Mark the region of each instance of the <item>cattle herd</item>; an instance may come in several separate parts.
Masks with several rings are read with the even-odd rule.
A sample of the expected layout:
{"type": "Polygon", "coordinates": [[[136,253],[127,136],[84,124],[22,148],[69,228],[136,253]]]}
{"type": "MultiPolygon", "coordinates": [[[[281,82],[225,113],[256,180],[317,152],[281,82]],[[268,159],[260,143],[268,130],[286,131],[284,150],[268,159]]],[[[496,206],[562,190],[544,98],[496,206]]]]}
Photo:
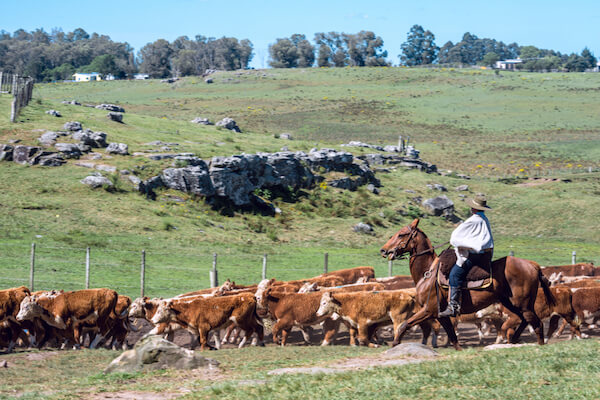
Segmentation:
{"type": "MultiPolygon", "coordinates": [[[[0,291],[0,348],[10,353],[16,346],[72,348],[89,347],[127,348],[127,336],[139,330],[137,319],[143,319],[154,326],[149,333],[162,335],[171,340],[177,330],[190,332],[192,349],[199,344],[201,349],[219,349],[222,344],[239,342],[240,348],[250,340],[254,344],[263,345],[265,327],[270,328],[273,343],[287,345],[290,331],[295,327],[301,331],[305,342],[312,343],[311,328],[320,324],[322,332],[321,345],[332,344],[342,324],[348,329],[350,345],[377,346],[380,341],[378,330],[391,325],[396,336],[399,325],[416,311],[415,284],[411,276],[375,278],[373,267],[357,267],[332,272],[308,279],[292,281],[263,280],[257,285],[243,286],[227,281],[219,287],[182,294],[169,299],[141,297],[133,300],[110,289],[90,289],[67,292],[60,290],[31,292],[24,286],[0,291]]],[[[547,337],[559,335],[568,324],[571,334],[581,338],[586,337],[581,328],[594,329],[596,320],[600,315],[600,269],[590,263],[542,268],[543,273],[551,281],[555,304],[548,304],[540,288],[535,306],[536,313],[542,320],[549,320],[547,337]],[[564,322],[558,330],[561,318],[564,322]]],[[[497,343],[506,338],[519,322],[502,305],[491,305],[477,313],[462,315],[452,322],[477,325],[480,339],[494,327],[497,333],[497,343]]],[[[438,322],[421,323],[424,344],[433,330],[432,345],[437,346],[438,322]]]]}

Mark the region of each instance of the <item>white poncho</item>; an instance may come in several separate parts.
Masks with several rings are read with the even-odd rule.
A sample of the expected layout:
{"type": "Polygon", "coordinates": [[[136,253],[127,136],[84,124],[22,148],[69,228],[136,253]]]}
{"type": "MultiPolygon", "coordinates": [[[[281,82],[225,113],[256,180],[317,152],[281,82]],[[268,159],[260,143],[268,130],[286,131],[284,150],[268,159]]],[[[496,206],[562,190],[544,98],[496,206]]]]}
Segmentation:
{"type": "Polygon", "coordinates": [[[494,244],[489,221],[483,212],[479,212],[474,214],[460,225],[453,231],[449,242],[454,246],[457,257],[457,265],[462,266],[468,257],[469,250],[473,251],[477,253],[486,249],[493,248],[494,244]]]}

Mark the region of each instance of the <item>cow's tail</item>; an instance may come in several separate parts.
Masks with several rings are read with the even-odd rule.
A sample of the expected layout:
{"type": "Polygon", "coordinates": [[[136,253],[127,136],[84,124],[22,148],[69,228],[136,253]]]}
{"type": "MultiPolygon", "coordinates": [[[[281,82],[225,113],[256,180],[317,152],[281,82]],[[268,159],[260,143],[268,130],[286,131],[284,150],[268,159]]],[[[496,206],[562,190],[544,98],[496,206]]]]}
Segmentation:
{"type": "Polygon", "coordinates": [[[550,283],[548,279],[542,274],[541,270],[538,265],[538,276],[539,282],[542,288],[547,301],[548,305],[552,306],[556,306],[556,301],[555,297],[550,289],[550,283]]]}

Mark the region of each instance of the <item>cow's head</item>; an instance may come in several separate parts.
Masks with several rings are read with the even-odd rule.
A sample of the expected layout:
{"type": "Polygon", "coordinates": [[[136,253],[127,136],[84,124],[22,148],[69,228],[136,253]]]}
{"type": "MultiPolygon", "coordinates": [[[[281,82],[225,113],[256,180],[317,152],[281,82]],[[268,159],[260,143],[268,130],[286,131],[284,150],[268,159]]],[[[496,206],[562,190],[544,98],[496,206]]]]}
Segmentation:
{"type": "Polygon", "coordinates": [[[310,283],[311,282],[306,282],[298,291],[298,293],[306,293],[318,291],[318,285],[316,282],[310,283]]]}
{"type": "Polygon", "coordinates": [[[255,297],[257,302],[257,307],[260,308],[264,308],[264,304],[266,301],[266,297],[268,289],[270,289],[270,288],[274,281],[275,283],[275,279],[264,279],[258,284],[257,289],[255,293],[255,297]]]}
{"type": "Polygon", "coordinates": [[[37,298],[34,296],[27,296],[21,301],[19,312],[16,318],[19,321],[31,320],[42,316],[44,311],[43,307],[36,302],[37,298]]]}
{"type": "Polygon", "coordinates": [[[327,315],[331,315],[338,312],[340,307],[340,303],[336,300],[334,298],[331,292],[329,291],[323,293],[321,297],[319,309],[317,311],[317,316],[321,317],[327,315]]]}
{"type": "Polygon", "coordinates": [[[125,318],[128,314],[129,308],[131,304],[131,299],[127,296],[119,295],[118,298],[117,302],[115,306],[115,314],[120,318],[125,318]]]}
{"type": "Polygon", "coordinates": [[[141,298],[136,298],[129,308],[129,317],[136,318],[146,318],[146,312],[145,312],[149,305],[147,302],[150,299],[147,297],[139,297],[141,298]]]}
{"type": "Polygon", "coordinates": [[[172,303],[172,300],[164,300],[160,301],[159,305],[154,315],[150,321],[155,325],[160,323],[167,322],[174,316],[174,312],[171,307],[172,303]]]}
{"type": "Polygon", "coordinates": [[[412,240],[418,232],[417,227],[419,223],[419,219],[417,217],[411,224],[402,228],[389,239],[380,250],[381,256],[392,260],[407,252],[409,252],[413,244],[412,240]]]}

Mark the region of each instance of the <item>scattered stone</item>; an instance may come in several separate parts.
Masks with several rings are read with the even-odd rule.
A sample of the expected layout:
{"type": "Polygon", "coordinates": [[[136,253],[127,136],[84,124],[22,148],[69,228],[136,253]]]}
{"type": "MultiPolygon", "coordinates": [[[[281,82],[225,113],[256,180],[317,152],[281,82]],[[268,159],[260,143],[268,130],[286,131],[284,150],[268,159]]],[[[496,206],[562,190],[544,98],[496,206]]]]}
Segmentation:
{"type": "Polygon", "coordinates": [[[76,121],[68,121],[70,122],[66,122],[63,127],[65,130],[73,132],[82,130],[82,126],[80,122],[76,121]]]}
{"type": "MultiPolygon", "coordinates": [[[[149,159],[154,161],[158,161],[166,159],[173,159],[177,156],[174,154],[155,154],[147,156],[149,159]]],[[[139,155],[136,153],[134,153],[134,155],[139,155]]]]}
{"type": "Polygon", "coordinates": [[[4,144],[0,144],[0,161],[11,161],[13,158],[13,153],[14,149],[13,146],[4,144]]]}
{"type": "Polygon", "coordinates": [[[62,116],[59,111],[51,109],[52,110],[47,110],[45,113],[52,116],[56,117],[60,117],[62,116]]]}
{"type": "Polygon", "coordinates": [[[401,152],[400,147],[392,145],[388,145],[383,148],[383,149],[385,152],[396,153],[401,152]]]}
{"type": "Polygon", "coordinates": [[[114,122],[123,123],[123,115],[122,113],[114,112],[110,112],[107,114],[107,118],[114,122]]]}
{"type": "Polygon", "coordinates": [[[208,118],[197,117],[190,121],[192,123],[203,125],[212,125],[208,118]]]}
{"type": "Polygon", "coordinates": [[[280,151],[282,152],[286,152],[290,150],[289,149],[288,146],[285,146],[281,147],[280,151]]]}
{"type": "Polygon", "coordinates": [[[96,132],[86,129],[85,131],[81,130],[73,133],[73,139],[81,142],[81,144],[87,145],[93,148],[104,148],[108,146],[106,140],[107,136],[105,132],[96,132]]]}
{"type": "Polygon", "coordinates": [[[387,358],[398,357],[404,357],[408,356],[415,357],[433,357],[438,356],[438,353],[434,350],[425,345],[418,343],[403,343],[395,346],[387,351],[383,352],[383,356],[387,358]]]}
{"type": "Polygon", "coordinates": [[[103,372],[107,373],[122,372],[127,373],[171,368],[176,369],[190,369],[205,368],[210,370],[218,367],[219,363],[218,361],[201,356],[193,351],[181,347],[156,335],[150,335],[138,341],[133,349],[126,351],[116,358],[110,364],[103,372]]]}
{"type": "Polygon", "coordinates": [[[79,158],[82,154],[81,150],[78,146],[77,144],[69,143],[56,143],[55,148],[67,158],[79,158]]]}
{"type": "Polygon", "coordinates": [[[384,148],[382,146],[369,144],[358,141],[351,141],[347,144],[343,144],[340,146],[345,147],[356,147],[369,148],[381,151],[384,151],[384,148]]]}
{"type": "Polygon", "coordinates": [[[42,145],[49,147],[54,145],[55,144],[58,137],[58,133],[52,131],[48,131],[43,134],[42,135],[38,140],[42,145]]]}
{"type": "Polygon", "coordinates": [[[65,104],[72,105],[81,106],[81,102],[80,104],[77,100],[72,100],[70,101],[63,101],[60,103],[65,104]]]}
{"type": "Polygon", "coordinates": [[[212,84],[214,82],[212,78],[207,78],[203,81],[207,84],[212,84]]]}
{"type": "Polygon", "coordinates": [[[173,168],[165,169],[160,177],[165,186],[169,188],[207,197],[215,195],[215,188],[209,174],[208,166],[203,162],[200,164],[195,166],[182,168],[173,168]]]}
{"type": "Polygon", "coordinates": [[[406,153],[407,157],[417,159],[419,158],[420,151],[414,148],[413,146],[409,145],[406,148],[406,153]]]}
{"type": "Polygon", "coordinates": [[[89,153],[86,158],[88,158],[90,160],[99,160],[103,158],[102,154],[94,152],[90,153],[89,153]]]}
{"type": "Polygon", "coordinates": [[[406,193],[413,194],[417,193],[413,190],[409,189],[405,189],[404,192],[406,193]]]}
{"type": "Polygon", "coordinates": [[[373,193],[374,194],[378,195],[380,193],[379,189],[378,189],[372,184],[368,184],[366,188],[368,191],[373,193]]]}
{"type": "Polygon", "coordinates": [[[105,186],[112,187],[113,183],[107,178],[102,176],[94,175],[90,175],[80,181],[81,183],[89,186],[94,189],[100,187],[105,186]]]}
{"type": "Polygon", "coordinates": [[[12,157],[13,161],[22,164],[29,164],[33,156],[41,150],[39,147],[18,145],[20,146],[15,146],[13,152],[12,157]]]}
{"type": "Polygon", "coordinates": [[[100,109],[108,111],[120,113],[124,113],[125,111],[125,109],[117,105],[111,104],[100,104],[95,106],[96,109],[100,109]]]}
{"type": "Polygon", "coordinates": [[[456,176],[459,178],[469,180],[471,179],[470,176],[463,174],[457,174],[456,176]]]}
{"type": "Polygon", "coordinates": [[[442,192],[446,192],[447,190],[448,189],[444,186],[436,183],[437,184],[427,184],[427,187],[432,190],[437,190],[442,192]]]}
{"type": "Polygon", "coordinates": [[[82,161],[74,163],[75,166],[78,166],[86,168],[94,169],[96,166],[96,164],[91,162],[80,162],[82,161]]]}
{"type": "Polygon", "coordinates": [[[353,226],[352,230],[357,233],[365,234],[369,234],[373,232],[373,227],[370,225],[365,223],[359,222],[359,223],[353,226]]]}
{"type": "Polygon", "coordinates": [[[293,139],[290,133],[283,133],[279,135],[280,140],[281,139],[288,140],[293,140],[293,139]]]}
{"type": "Polygon", "coordinates": [[[428,213],[435,216],[449,216],[453,214],[454,210],[454,204],[447,196],[444,195],[424,200],[422,204],[428,213]]]}
{"type": "Polygon", "coordinates": [[[45,166],[56,167],[61,166],[67,162],[64,159],[61,154],[57,153],[50,153],[44,152],[38,157],[36,157],[35,163],[40,164],[38,165],[45,166]]]}
{"type": "Polygon", "coordinates": [[[117,169],[115,166],[111,166],[102,164],[97,164],[95,167],[97,170],[111,173],[115,173],[117,169]]]}
{"type": "Polygon", "coordinates": [[[163,83],[173,83],[179,80],[179,78],[175,77],[170,78],[164,79],[159,82],[163,83]]]}
{"type": "Polygon", "coordinates": [[[128,149],[128,145],[123,143],[110,143],[107,147],[105,151],[110,154],[129,155],[128,149]]]}
{"type": "Polygon", "coordinates": [[[461,185],[456,187],[455,190],[458,191],[467,191],[469,190],[469,186],[465,184],[466,185],[461,185]]]}
{"type": "Polygon", "coordinates": [[[141,182],[142,182],[140,178],[134,175],[127,175],[127,176],[129,180],[134,186],[135,190],[139,190],[139,186],[141,182]]]}
{"type": "Polygon", "coordinates": [[[11,139],[7,141],[10,142],[8,143],[15,144],[20,143],[22,141],[19,139],[11,139]]]}
{"type": "Polygon", "coordinates": [[[242,131],[241,130],[236,123],[232,118],[227,117],[225,118],[224,118],[220,121],[216,123],[217,128],[218,127],[222,127],[226,129],[234,131],[239,133],[242,131]]]}

